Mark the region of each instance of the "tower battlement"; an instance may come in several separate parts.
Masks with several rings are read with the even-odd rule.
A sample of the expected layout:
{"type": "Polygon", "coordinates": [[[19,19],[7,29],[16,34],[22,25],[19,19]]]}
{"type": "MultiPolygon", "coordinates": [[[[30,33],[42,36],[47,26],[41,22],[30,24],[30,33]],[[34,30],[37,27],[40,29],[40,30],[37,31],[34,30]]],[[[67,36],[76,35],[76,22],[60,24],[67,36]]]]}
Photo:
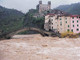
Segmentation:
{"type": "Polygon", "coordinates": [[[42,1],[39,1],[39,4],[37,5],[37,9],[39,13],[41,13],[45,11],[49,11],[51,8],[51,1],[48,1],[48,4],[43,4],[42,1]]]}

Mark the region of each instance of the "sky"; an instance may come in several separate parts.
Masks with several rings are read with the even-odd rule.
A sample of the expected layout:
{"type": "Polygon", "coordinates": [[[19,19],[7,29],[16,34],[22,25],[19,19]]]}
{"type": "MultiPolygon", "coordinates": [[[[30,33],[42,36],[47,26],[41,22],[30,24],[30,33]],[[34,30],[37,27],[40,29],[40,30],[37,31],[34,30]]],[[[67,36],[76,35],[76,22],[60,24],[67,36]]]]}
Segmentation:
{"type": "MultiPolygon", "coordinates": [[[[28,12],[29,9],[35,9],[36,7],[36,6],[40,0],[0,0],[0,5],[4,7],[12,9],[16,9],[23,12],[24,13],[28,12]]],[[[58,7],[60,5],[66,5],[74,3],[76,3],[80,2],[80,0],[42,0],[43,2],[43,4],[47,4],[48,1],[51,1],[52,5],[51,6],[52,9],[58,7]]]]}

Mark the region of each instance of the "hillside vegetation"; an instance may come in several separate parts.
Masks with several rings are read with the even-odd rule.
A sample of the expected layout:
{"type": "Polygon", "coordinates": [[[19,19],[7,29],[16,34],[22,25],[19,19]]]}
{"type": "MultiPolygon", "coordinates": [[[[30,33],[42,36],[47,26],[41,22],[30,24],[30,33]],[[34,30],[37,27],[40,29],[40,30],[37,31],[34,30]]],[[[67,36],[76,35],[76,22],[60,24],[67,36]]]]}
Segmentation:
{"type": "Polygon", "coordinates": [[[76,14],[80,15],[80,3],[73,3],[75,4],[67,5],[62,5],[56,8],[57,9],[67,12],[71,14],[76,14]]]}
{"type": "MultiPolygon", "coordinates": [[[[23,27],[34,27],[42,29],[44,29],[44,19],[45,21],[44,17],[37,17],[39,18],[32,17],[39,12],[37,11],[39,10],[34,9],[30,9],[29,12],[28,12],[25,14],[24,14],[21,12],[14,9],[10,9],[0,6],[0,34],[9,32],[13,32],[15,30],[19,29],[23,27]]],[[[61,10],[70,14],[79,14],[80,16],[80,3],[74,3],[76,4],[66,5],[62,5],[56,8],[57,9],[61,10]]],[[[54,9],[53,8],[53,10],[54,10],[54,9]]],[[[54,13],[55,13],[55,12],[54,11],[54,13]]],[[[31,32],[31,31],[30,30],[30,32],[31,32]]]]}
{"type": "Polygon", "coordinates": [[[37,18],[33,17],[36,12],[37,14],[37,10],[33,9],[32,9],[27,13],[26,14],[24,20],[23,24],[24,22],[24,27],[34,27],[43,29],[44,27],[44,19],[45,21],[44,17],[39,17],[37,18]]]}
{"type": "Polygon", "coordinates": [[[23,25],[23,18],[24,14],[21,12],[14,9],[8,9],[4,7],[0,6],[0,33],[5,33],[13,31],[16,29],[18,29],[22,27],[23,25]]]}

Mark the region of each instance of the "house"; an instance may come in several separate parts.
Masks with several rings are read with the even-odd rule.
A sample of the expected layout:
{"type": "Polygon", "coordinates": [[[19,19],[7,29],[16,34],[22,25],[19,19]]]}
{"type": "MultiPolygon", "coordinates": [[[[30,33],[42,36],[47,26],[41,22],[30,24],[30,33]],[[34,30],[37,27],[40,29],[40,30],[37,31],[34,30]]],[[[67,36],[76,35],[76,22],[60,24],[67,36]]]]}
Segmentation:
{"type": "Polygon", "coordinates": [[[59,17],[58,15],[57,24],[58,22],[57,26],[58,24],[58,29],[59,33],[63,33],[69,31],[70,31],[71,27],[70,29],[70,16],[60,15],[59,17]]]}
{"type": "Polygon", "coordinates": [[[57,31],[57,27],[58,29],[57,24],[57,15],[53,14],[49,14],[45,16],[45,20],[44,29],[48,31],[57,31]]]}

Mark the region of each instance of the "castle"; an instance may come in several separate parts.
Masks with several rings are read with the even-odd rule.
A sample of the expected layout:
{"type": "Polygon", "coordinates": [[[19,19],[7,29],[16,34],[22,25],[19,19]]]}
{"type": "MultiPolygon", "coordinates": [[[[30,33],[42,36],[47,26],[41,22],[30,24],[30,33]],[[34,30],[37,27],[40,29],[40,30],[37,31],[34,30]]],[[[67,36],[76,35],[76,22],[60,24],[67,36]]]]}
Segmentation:
{"type": "Polygon", "coordinates": [[[42,1],[39,1],[39,3],[36,8],[38,10],[39,14],[43,13],[45,11],[49,11],[51,8],[51,1],[48,1],[48,4],[42,4],[42,1]]]}

